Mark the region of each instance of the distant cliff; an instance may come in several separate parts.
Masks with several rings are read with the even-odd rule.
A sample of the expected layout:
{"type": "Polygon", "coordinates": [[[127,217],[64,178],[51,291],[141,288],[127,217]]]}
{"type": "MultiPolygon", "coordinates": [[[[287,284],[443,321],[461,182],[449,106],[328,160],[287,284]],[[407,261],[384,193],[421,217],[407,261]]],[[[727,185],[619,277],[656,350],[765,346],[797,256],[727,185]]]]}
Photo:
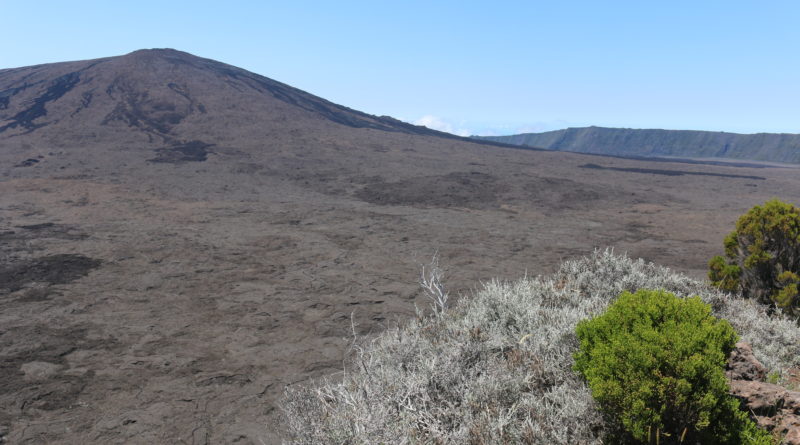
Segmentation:
{"type": "Polygon", "coordinates": [[[538,133],[531,133],[503,136],[475,137],[480,139],[552,150],[625,156],[703,158],[728,158],[790,163],[800,163],[800,134],[773,134],[769,133],[743,134],[703,131],[585,127],[538,133]]]}

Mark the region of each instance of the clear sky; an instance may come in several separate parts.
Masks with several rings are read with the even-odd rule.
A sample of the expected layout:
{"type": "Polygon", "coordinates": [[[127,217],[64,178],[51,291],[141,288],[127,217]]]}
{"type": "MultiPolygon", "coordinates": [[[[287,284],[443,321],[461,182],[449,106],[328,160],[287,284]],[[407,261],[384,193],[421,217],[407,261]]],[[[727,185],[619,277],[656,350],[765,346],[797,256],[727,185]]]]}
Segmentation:
{"type": "Polygon", "coordinates": [[[637,128],[697,129],[739,132],[800,132],[800,1],[679,0],[595,1],[315,1],[91,1],[42,0],[31,2],[0,0],[3,36],[0,46],[0,68],[119,55],[143,48],[170,47],[235,65],[289,84],[341,104],[373,114],[387,115],[461,134],[505,134],[592,125],[637,128]]]}

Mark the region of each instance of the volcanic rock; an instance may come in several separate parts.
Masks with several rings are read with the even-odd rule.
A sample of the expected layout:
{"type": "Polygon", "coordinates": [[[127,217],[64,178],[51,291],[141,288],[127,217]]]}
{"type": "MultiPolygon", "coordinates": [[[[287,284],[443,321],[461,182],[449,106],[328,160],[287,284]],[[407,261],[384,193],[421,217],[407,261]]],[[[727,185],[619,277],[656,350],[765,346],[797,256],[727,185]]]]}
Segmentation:
{"type": "Polygon", "coordinates": [[[777,431],[783,438],[782,444],[791,445],[800,445],[800,392],[788,390],[782,386],[765,382],[766,374],[766,368],[754,357],[751,346],[747,343],[739,342],[729,357],[727,374],[729,379],[730,393],[741,401],[760,426],[771,431],[777,431]]]}

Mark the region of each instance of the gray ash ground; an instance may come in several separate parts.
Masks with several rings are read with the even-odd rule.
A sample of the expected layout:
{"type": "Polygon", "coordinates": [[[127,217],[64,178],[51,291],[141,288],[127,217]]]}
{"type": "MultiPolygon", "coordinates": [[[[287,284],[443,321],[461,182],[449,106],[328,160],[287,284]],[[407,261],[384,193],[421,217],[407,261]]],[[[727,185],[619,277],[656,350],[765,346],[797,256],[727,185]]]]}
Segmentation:
{"type": "MultiPolygon", "coordinates": [[[[142,151],[135,170],[113,174],[113,163],[61,178],[8,178],[0,183],[0,305],[0,360],[8,377],[0,387],[0,428],[12,443],[109,443],[130,441],[280,444],[280,398],[285,385],[339,372],[353,335],[373,335],[414,315],[414,306],[429,307],[416,283],[421,265],[438,251],[454,299],[468,298],[481,281],[516,278],[550,272],[563,261],[607,246],[702,278],[708,258],[722,251],[722,239],[742,212],[765,200],[800,188],[794,169],[759,169],[766,180],[751,188],[751,169],[704,165],[696,167],[720,176],[684,175],[678,183],[672,176],[640,172],[653,166],[641,161],[597,159],[596,163],[624,170],[585,169],[585,156],[512,150],[497,158],[480,147],[467,160],[405,170],[383,160],[405,163],[410,155],[383,150],[376,165],[345,167],[337,157],[319,163],[223,153],[202,162],[146,162],[152,152],[142,151]]],[[[692,165],[659,163],[659,169],[689,170],[692,165]]]]}

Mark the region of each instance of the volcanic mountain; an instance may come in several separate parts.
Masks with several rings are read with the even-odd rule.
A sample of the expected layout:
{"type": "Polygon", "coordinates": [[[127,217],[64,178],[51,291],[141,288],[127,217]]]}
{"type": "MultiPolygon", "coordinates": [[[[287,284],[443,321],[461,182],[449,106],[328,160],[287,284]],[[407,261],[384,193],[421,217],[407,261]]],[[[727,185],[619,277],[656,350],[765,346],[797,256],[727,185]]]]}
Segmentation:
{"type": "Polygon", "coordinates": [[[745,134],[722,132],[679,130],[586,127],[584,128],[571,128],[540,133],[529,133],[505,136],[476,137],[476,139],[553,150],[631,157],[715,158],[726,159],[749,160],[786,163],[800,163],[800,134],[773,134],[769,133],[745,134]]]}
{"type": "Polygon", "coordinates": [[[355,341],[416,316],[415,305],[424,311],[430,304],[418,287],[420,268],[438,255],[452,299],[467,298],[482,281],[550,272],[563,260],[608,247],[701,277],[737,217],[752,206],[775,196],[787,199],[800,195],[797,169],[650,161],[522,149],[471,140],[352,110],[243,69],[172,50],[143,50],[119,57],[0,70],[0,389],[0,443],[280,443],[283,387],[341,371],[355,341]]]}
{"type": "Polygon", "coordinates": [[[65,147],[90,144],[119,146],[125,144],[153,147],[157,152],[152,160],[158,162],[202,161],[216,147],[222,150],[256,139],[267,137],[271,128],[322,126],[333,123],[349,127],[452,138],[456,136],[409,124],[386,116],[376,117],[338,105],[276,81],[229,65],[170,49],[138,51],[119,57],[0,70],[0,141],[12,144],[16,140],[37,140],[51,147],[65,147]]]}

